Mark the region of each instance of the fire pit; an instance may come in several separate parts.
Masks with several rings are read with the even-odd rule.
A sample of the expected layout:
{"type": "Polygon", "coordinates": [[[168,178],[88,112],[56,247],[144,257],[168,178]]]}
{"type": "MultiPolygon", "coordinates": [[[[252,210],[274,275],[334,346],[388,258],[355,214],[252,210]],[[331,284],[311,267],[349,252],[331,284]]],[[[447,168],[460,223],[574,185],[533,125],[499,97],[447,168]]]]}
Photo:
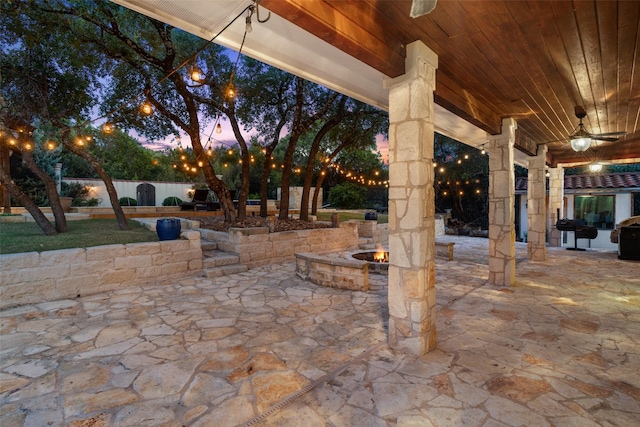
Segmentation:
{"type": "Polygon", "coordinates": [[[357,260],[366,261],[369,263],[369,270],[376,272],[384,272],[388,271],[389,263],[388,264],[389,256],[389,251],[384,251],[381,247],[376,251],[369,251],[352,254],[352,257],[357,260]]]}

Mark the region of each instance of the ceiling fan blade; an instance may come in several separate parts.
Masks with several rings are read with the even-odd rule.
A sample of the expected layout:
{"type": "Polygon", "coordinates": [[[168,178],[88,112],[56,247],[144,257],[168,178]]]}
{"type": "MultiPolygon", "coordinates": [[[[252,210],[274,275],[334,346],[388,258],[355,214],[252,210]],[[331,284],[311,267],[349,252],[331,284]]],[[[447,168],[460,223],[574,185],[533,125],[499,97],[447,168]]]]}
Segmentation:
{"type": "Polygon", "coordinates": [[[568,141],[569,138],[561,138],[563,139],[554,140],[538,143],[536,144],[537,146],[550,144],[558,142],[561,142],[568,141]]]}
{"type": "Polygon", "coordinates": [[[603,141],[607,141],[612,142],[620,140],[618,139],[620,138],[612,137],[597,135],[590,135],[591,139],[603,141]]]}
{"type": "Polygon", "coordinates": [[[601,137],[599,136],[605,137],[618,136],[622,136],[627,135],[627,132],[623,132],[625,131],[621,132],[611,132],[607,133],[591,134],[592,139],[593,138],[596,137],[601,137]]]}
{"type": "Polygon", "coordinates": [[[411,18],[416,18],[429,13],[436,7],[437,0],[413,0],[412,3],[410,15],[411,18]]]}

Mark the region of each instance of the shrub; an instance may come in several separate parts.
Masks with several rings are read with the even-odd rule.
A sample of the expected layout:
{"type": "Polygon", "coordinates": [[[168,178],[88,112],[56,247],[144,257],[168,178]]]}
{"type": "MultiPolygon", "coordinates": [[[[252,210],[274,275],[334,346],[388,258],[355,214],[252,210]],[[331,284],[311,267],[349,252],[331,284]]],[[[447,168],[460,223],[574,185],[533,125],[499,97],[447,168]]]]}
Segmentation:
{"type": "Polygon", "coordinates": [[[90,199],[73,199],[72,206],[79,207],[94,207],[99,205],[100,201],[101,200],[96,198],[92,198],[90,199]]]}
{"type": "Polygon", "coordinates": [[[367,189],[353,183],[347,182],[332,187],[329,193],[329,202],[333,207],[351,209],[363,208],[366,199],[367,189]]]}
{"type": "Polygon", "coordinates": [[[123,197],[119,199],[119,202],[121,206],[137,206],[137,200],[129,197],[123,197]]]}
{"type": "Polygon", "coordinates": [[[183,201],[179,198],[175,196],[172,196],[165,198],[162,204],[162,206],[179,206],[183,201]]]}

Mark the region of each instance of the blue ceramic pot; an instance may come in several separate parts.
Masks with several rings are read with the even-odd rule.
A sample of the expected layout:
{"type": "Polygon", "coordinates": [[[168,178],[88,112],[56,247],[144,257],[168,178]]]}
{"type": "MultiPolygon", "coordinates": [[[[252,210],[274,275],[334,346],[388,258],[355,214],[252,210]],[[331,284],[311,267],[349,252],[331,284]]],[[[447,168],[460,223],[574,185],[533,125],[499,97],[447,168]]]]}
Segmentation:
{"type": "Polygon", "coordinates": [[[179,219],[174,219],[170,218],[168,219],[158,219],[157,221],[156,230],[160,241],[167,240],[173,240],[177,239],[180,235],[181,229],[181,223],[179,219]]]}

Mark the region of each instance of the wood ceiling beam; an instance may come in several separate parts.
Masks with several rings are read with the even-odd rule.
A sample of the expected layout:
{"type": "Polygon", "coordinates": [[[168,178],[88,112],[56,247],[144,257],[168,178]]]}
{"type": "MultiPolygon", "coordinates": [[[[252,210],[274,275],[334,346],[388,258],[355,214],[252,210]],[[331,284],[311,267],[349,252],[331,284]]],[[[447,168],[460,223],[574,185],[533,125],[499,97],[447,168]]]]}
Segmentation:
{"type": "Polygon", "coordinates": [[[262,0],[260,5],[271,11],[372,67],[390,77],[396,77],[404,73],[405,58],[405,45],[385,31],[380,23],[381,20],[365,2],[360,8],[359,2],[333,2],[297,0],[262,0]],[[352,21],[357,18],[357,22],[352,21]]]}

